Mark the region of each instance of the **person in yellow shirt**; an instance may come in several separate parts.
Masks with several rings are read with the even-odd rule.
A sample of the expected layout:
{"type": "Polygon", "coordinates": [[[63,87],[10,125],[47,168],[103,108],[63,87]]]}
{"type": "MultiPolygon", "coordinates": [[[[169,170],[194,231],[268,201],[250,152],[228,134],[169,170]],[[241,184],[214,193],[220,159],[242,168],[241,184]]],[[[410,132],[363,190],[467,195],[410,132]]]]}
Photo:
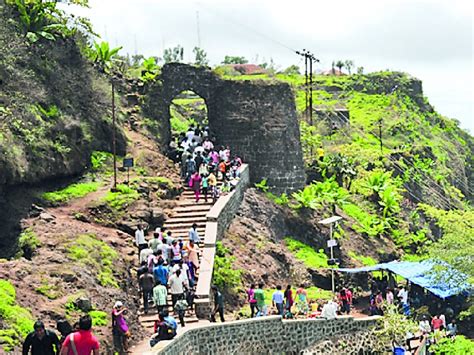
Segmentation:
{"type": "Polygon", "coordinates": [[[318,149],[317,147],[317,153],[318,159],[319,161],[323,161],[324,157],[324,150],[322,145],[322,143],[318,149]]]}

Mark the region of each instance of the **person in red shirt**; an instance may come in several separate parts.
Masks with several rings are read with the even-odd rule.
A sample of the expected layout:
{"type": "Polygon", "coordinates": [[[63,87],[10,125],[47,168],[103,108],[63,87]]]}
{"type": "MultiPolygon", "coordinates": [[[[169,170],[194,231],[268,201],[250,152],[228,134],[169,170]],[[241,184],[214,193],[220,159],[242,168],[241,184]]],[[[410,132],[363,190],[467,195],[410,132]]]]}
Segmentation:
{"type": "Polygon", "coordinates": [[[62,346],[60,355],[99,355],[99,343],[96,337],[92,334],[91,330],[92,326],[92,320],[89,315],[85,315],[80,318],[79,323],[79,331],[70,334],[66,338],[62,346]]]}
{"type": "Polygon", "coordinates": [[[432,319],[431,324],[432,322],[432,327],[433,331],[440,330],[443,324],[443,320],[438,317],[438,315],[435,315],[432,319]]]}

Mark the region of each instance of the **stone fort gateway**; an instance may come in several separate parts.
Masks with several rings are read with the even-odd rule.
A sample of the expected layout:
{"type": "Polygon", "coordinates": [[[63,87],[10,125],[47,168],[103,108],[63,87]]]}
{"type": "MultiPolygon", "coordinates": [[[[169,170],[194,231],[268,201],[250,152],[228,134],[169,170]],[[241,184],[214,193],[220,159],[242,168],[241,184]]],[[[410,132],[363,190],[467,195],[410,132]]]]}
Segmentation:
{"type": "Polygon", "coordinates": [[[204,99],[208,110],[209,127],[219,142],[225,142],[247,163],[251,166],[250,173],[251,182],[258,182],[265,178],[276,193],[289,192],[304,187],[305,178],[298,121],[296,114],[294,95],[288,83],[272,81],[244,81],[224,80],[207,68],[177,63],[164,65],[159,79],[148,91],[145,99],[144,112],[146,116],[157,120],[162,134],[160,141],[167,145],[171,139],[170,110],[171,101],[180,93],[189,89],[204,99]]]}

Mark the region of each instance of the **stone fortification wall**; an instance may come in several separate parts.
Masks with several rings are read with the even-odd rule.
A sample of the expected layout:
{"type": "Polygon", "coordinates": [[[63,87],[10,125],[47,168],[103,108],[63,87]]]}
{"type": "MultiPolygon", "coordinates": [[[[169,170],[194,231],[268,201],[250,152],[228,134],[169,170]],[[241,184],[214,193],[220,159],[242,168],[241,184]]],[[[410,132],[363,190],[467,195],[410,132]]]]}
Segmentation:
{"type": "Polygon", "coordinates": [[[303,187],[305,182],[299,127],[296,115],[294,96],[288,83],[263,81],[235,81],[222,79],[207,68],[175,63],[164,65],[159,79],[146,93],[144,106],[144,115],[157,121],[163,146],[167,146],[171,137],[169,106],[174,97],[184,90],[191,90],[204,99],[208,109],[208,117],[210,129],[216,136],[219,143],[228,145],[252,167],[250,178],[251,182],[259,182],[264,178],[268,178],[268,183],[277,193],[294,191],[303,187]]]}
{"type": "Polygon", "coordinates": [[[197,317],[204,319],[208,317],[211,307],[210,289],[211,289],[213,269],[216,245],[216,241],[221,238],[237,212],[239,208],[245,192],[250,182],[250,174],[248,165],[244,164],[240,170],[241,172],[240,179],[234,190],[218,199],[207,215],[206,229],[204,239],[204,245],[199,272],[199,277],[196,292],[195,308],[197,317]]]}
{"type": "Polygon", "coordinates": [[[249,354],[298,353],[303,352],[307,354],[315,353],[329,347],[324,341],[343,334],[349,345],[343,353],[357,353],[361,350],[369,354],[371,349],[366,347],[372,344],[369,340],[373,329],[376,325],[378,317],[373,317],[361,319],[355,319],[351,317],[342,317],[332,320],[319,319],[301,320],[283,320],[278,316],[271,316],[225,323],[215,324],[189,330],[181,334],[155,354],[171,355],[184,354],[249,354]],[[317,346],[323,344],[322,348],[317,346]]]}

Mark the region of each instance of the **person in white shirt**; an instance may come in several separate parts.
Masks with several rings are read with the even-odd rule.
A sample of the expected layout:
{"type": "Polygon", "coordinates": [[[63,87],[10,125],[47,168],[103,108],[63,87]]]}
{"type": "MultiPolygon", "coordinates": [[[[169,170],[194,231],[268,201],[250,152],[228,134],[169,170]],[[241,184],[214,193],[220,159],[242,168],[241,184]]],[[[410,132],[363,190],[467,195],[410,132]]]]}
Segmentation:
{"type": "Polygon", "coordinates": [[[151,255],[153,255],[154,250],[151,248],[148,247],[143,249],[140,252],[140,264],[148,261],[148,257],[151,255]]]}
{"type": "Polygon", "coordinates": [[[177,270],[176,273],[171,276],[168,281],[169,286],[169,290],[172,297],[172,307],[174,308],[175,305],[177,300],[184,294],[184,287],[183,282],[180,276],[181,276],[181,270],[177,270]]]}
{"type": "Polygon", "coordinates": [[[431,327],[429,322],[426,316],[423,316],[422,320],[419,323],[419,330],[424,334],[429,334],[431,331],[431,327]]]}
{"type": "Polygon", "coordinates": [[[408,291],[404,288],[406,287],[402,286],[397,295],[397,296],[402,304],[407,305],[408,303],[408,291]]]}
{"type": "Polygon", "coordinates": [[[194,127],[191,126],[187,132],[186,133],[186,137],[188,141],[192,141],[192,140],[194,137],[195,136],[194,127]]]}
{"type": "Polygon", "coordinates": [[[138,256],[140,260],[140,254],[141,250],[148,248],[148,244],[145,238],[144,230],[142,225],[138,225],[137,228],[137,230],[135,232],[135,244],[138,248],[138,256]]]}
{"type": "Polygon", "coordinates": [[[330,300],[322,307],[321,317],[323,317],[327,319],[335,319],[337,315],[337,312],[338,306],[336,302],[332,300],[330,300]]]}

